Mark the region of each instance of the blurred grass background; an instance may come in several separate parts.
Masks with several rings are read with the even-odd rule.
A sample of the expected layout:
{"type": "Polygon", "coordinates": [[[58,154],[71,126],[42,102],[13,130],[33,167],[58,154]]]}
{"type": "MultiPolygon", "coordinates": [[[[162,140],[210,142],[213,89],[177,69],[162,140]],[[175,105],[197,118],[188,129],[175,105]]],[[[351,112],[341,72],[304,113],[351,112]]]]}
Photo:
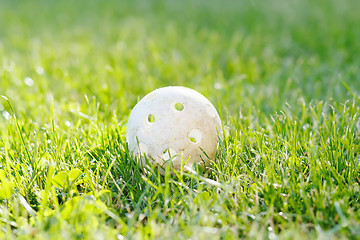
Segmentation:
{"type": "Polygon", "coordinates": [[[281,108],[286,102],[293,106],[306,102],[331,99],[342,102],[352,97],[342,83],[344,82],[356,93],[360,86],[359,68],[360,44],[360,28],[359,1],[301,1],[297,0],[283,1],[278,0],[270,1],[200,1],[104,1],[1,1],[0,6],[0,92],[10,98],[18,110],[36,119],[45,109],[37,111],[36,107],[49,108],[49,99],[66,104],[85,104],[84,95],[95,97],[104,113],[114,110],[124,119],[138,99],[155,88],[171,85],[183,85],[200,91],[219,107],[236,115],[240,108],[250,108],[254,106],[261,112],[270,113],[281,108]]]}

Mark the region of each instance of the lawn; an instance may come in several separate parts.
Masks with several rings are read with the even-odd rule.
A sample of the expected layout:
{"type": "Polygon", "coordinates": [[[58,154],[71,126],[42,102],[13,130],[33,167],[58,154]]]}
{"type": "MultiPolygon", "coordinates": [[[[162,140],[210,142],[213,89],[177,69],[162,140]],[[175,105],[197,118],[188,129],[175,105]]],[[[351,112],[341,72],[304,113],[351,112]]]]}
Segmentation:
{"type": "Polygon", "coordinates": [[[0,239],[237,239],[360,239],[360,0],[310,0],[268,1],[162,0],[110,1],[0,0],[0,239]],[[225,134],[219,147],[216,160],[206,169],[194,165],[194,172],[180,172],[174,175],[168,171],[162,176],[156,167],[145,172],[128,150],[126,142],[126,124],[131,110],[140,98],[157,88],[172,85],[181,85],[197,90],[212,102],[220,114],[225,134]]]}

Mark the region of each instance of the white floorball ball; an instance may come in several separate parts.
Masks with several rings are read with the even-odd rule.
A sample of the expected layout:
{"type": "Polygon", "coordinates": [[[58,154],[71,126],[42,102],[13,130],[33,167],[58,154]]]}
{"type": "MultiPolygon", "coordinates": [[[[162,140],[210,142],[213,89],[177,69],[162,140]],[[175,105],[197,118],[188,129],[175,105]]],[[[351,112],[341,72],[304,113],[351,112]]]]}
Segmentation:
{"type": "Polygon", "coordinates": [[[131,112],[127,125],[126,137],[129,149],[132,153],[138,156],[144,161],[146,157],[152,163],[158,164],[166,168],[167,164],[171,164],[172,167],[179,170],[182,164],[186,167],[190,167],[196,162],[202,164],[215,159],[218,143],[218,136],[222,137],[222,127],[220,118],[216,110],[209,100],[196,91],[185,87],[173,86],[175,87],[166,87],[155,90],[147,95],[137,103],[131,112]]]}

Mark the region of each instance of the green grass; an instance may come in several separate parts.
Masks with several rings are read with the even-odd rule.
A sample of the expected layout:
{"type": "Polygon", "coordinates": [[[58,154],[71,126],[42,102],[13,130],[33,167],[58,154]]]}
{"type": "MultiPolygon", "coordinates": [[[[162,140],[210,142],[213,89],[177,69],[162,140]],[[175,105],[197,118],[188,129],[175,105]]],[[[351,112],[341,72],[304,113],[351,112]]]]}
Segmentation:
{"type": "Polygon", "coordinates": [[[224,1],[92,1],[26,1],[2,0],[0,4],[0,93],[1,97],[0,112],[0,239],[230,239],[239,238],[262,239],[359,239],[360,233],[360,27],[360,2],[356,0],[224,1]],[[160,174],[157,169],[143,170],[128,152],[125,137],[127,120],[132,108],[140,98],[154,89],[170,85],[182,85],[199,91],[212,101],[222,116],[225,133],[216,161],[206,170],[197,168],[195,173],[160,174]]]}

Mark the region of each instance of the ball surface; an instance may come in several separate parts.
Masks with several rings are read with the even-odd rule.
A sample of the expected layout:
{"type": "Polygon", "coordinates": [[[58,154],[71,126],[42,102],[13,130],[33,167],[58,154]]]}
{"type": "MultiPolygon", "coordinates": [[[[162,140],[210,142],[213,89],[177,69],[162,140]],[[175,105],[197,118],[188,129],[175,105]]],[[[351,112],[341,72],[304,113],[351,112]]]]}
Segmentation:
{"type": "Polygon", "coordinates": [[[209,100],[196,91],[185,87],[174,86],[157,89],[147,95],[137,103],[131,112],[127,125],[126,137],[129,149],[132,153],[140,157],[144,161],[144,155],[150,162],[166,167],[166,164],[171,164],[174,169],[180,169],[181,164],[189,167],[196,162],[201,164],[215,159],[218,142],[218,136],[222,137],[222,128],[220,118],[216,110],[209,100]]]}

